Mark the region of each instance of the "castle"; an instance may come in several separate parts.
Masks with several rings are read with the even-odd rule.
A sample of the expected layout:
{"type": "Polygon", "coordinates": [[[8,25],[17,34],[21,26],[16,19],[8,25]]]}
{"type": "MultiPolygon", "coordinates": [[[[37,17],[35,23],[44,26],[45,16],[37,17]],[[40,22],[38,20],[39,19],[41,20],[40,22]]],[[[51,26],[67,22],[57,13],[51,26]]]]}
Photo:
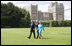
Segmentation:
{"type": "Polygon", "coordinates": [[[57,21],[63,21],[64,19],[64,5],[62,3],[54,2],[55,3],[51,3],[48,7],[48,12],[44,12],[38,11],[38,5],[32,5],[32,4],[28,6],[28,5],[23,8],[26,9],[30,14],[30,19],[33,20],[48,21],[50,20],[57,21]]]}

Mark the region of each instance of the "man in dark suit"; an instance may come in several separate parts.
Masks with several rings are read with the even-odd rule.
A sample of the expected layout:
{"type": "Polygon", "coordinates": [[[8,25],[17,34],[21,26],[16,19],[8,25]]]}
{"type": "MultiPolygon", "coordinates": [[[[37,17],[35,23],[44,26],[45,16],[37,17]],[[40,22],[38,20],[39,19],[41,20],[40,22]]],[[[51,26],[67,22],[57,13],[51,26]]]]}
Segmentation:
{"type": "Polygon", "coordinates": [[[34,36],[35,39],[35,25],[33,21],[31,21],[31,27],[30,34],[28,38],[30,39],[33,32],[34,36]]]}

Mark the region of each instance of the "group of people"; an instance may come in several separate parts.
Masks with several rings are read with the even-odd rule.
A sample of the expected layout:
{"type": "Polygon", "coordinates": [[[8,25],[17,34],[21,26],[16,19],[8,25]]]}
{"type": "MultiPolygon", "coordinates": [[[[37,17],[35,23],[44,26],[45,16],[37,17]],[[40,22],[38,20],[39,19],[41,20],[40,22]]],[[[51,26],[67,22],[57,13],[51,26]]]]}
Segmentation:
{"type": "Polygon", "coordinates": [[[30,34],[28,38],[30,39],[33,32],[34,36],[34,38],[38,39],[42,38],[42,28],[44,32],[45,30],[43,26],[40,21],[36,21],[36,24],[34,24],[34,23],[31,19],[31,27],[30,34]],[[36,27],[37,32],[37,36],[36,38],[35,31],[35,25],[36,27]]]}

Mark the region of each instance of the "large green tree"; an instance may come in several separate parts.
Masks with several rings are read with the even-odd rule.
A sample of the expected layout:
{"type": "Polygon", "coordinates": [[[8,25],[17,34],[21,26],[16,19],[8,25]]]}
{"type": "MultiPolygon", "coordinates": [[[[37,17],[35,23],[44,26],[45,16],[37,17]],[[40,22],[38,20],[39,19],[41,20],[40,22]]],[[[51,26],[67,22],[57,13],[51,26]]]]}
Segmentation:
{"type": "MultiPolygon", "coordinates": [[[[21,8],[19,8],[17,6],[14,6],[12,3],[9,2],[9,3],[6,4],[1,3],[1,27],[27,27],[27,23],[30,23],[30,16],[29,13],[27,11],[23,9],[22,11],[21,8]],[[27,19],[26,16],[27,16],[27,19]],[[24,19],[24,20],[23,20],[24,19]],[[26,21],[27,21],[27,22],[26,21]],[[23,23],[24,23],[24,24],[23,23]],[[23,24],[23,25],[22,24],[23,24]],[[25,25],[25,26],[24,26],[25,25]]],[[[30,24],[28,24],[29,26],[30,24]]]]}

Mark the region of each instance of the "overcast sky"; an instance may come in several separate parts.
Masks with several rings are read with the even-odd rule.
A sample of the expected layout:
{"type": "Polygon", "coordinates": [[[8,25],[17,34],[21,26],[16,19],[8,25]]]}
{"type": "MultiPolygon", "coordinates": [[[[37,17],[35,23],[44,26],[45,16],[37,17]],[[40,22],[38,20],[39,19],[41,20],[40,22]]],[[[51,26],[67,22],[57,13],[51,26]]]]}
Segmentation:
{"type": "MultiPolygon", "coordinates": [[[[48,12],[48,7],[50,4],[50,3],[56,1],[5,1],[1,1],[1,3],[5,3],[12,2],[14,5],[19,7],[22,8],[27,5],[33,4],[35,4],[33,5],[38,4],[38,10],[42,11],[43,12],[48,12]]],[[[56,2],[61,3],[65,4],[64,5],[64,9],[70,9],[70,10],[68,10],[64,11],[64,19],[67,20],[71,20],[71,6],[71,1],[57,1],[56,2]]]]}

